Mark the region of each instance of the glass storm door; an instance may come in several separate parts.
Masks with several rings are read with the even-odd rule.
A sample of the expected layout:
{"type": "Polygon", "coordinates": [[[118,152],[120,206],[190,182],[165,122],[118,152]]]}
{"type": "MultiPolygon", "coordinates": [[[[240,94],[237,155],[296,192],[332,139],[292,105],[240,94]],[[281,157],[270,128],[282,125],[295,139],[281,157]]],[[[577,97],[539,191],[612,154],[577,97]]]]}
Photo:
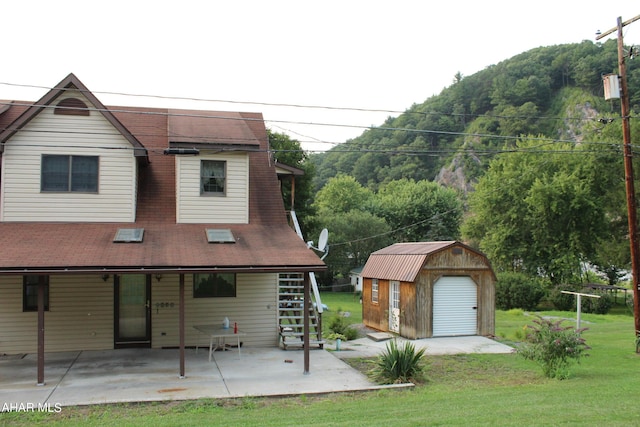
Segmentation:
{"type": "Polygon", "coordinates": [[[400,285],[399,281],[390,281],[389,288],[389,330],[392,332],[399,333],[400,311],[400,285]]]}
{"type": "Polygon", "coordinates": [[[150,276],[138,274],[118,275],[115,281],[115,347],[150,347],[151,343],[150,312],[150,276]]]}

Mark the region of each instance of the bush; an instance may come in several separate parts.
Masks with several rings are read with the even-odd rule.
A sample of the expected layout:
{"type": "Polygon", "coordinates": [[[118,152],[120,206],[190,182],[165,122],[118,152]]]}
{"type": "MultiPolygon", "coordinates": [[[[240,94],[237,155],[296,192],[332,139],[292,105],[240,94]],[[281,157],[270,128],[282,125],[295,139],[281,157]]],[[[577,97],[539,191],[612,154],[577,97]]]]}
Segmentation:
{"type": "Polygon", "coordinates": [[[518,354],[528,360],[536,361],[541,365],[544,375],[549,378],[565,379],[569,377],[569,366],[574,361],[579,363],[581,357],[587,356],[586,351],[590,348],[586,345],[585,341],[580,335],[586,328],[576,330],[571,326],[565,327],[561,326],[562,320],[552,321],[536,315],[535,326],[527,326],[527,340],[518,349],[518,354]]]}
{"type": "Polygon", "coordinates": [[[540,280],[520,273],[501,273],[497,275],[496,290],[496,308],[503,310],[509,310],[515,308],[519,308],[525,310],[534,310],[541,300],[545,293],[541,284],[540,280]]]}
{"type": "Polygon", "coordinates": [[[563,289],[565,291],[578,292],[579,290],[577,286],[573,285],[569,285],[565,284],[556,286],[551,292],[549,298],[556,310],[563,311],[571,311],[575,310],[576,304],[575,295],[567,294],[562,293],[563,289]]]}
{"type": "Polygon", "coordinates": [[[374,369],[371,372],[371,376],[378,382],[383,384],[404,383],[417,379],[422,375],[423,370],[422,359],[424,355],[425,349],[416,350],[414,345],[409,342],[405,342],[403,346],[399,347],[395,339],[386,344],[386,348],[376,360],[374,369]]]}
{"type": "Polygon", "coordinates": [[[328,327],[331,332],[335,334],[343,336],[348,340],[353,340],[357,338],[358,334],[357,330],[352,327],[348,321],[344,318],[339,311],[338,313],[330,322],[328,327]]]}
{"type": "Polygon", "coordinates": [[[582,312],[588,313],[601,314],[607,314],[613,306],[613,300],[609,295],[605,294],[601,294],[599,298],[581,297],[581,308],[582,312]]]}

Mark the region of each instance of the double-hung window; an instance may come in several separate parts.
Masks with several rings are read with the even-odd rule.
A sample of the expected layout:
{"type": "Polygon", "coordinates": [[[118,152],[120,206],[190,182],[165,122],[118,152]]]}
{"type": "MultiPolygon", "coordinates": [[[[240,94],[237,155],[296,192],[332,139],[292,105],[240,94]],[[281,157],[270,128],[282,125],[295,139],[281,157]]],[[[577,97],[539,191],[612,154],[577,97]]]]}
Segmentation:
{"type": "Polygon", "coordinates": [[[75,192],[98,193],[98,156],[55,155],[42,155],[41,178],[41,192],[75,192]]]}
{"type": "Polygon", "coordinates": [[[201,179],[200,190],[200,194],[213,195],[225,195],[226,191],[226,161],[205,160],[201,160],[201,171],[200,175],[201,179]]]}

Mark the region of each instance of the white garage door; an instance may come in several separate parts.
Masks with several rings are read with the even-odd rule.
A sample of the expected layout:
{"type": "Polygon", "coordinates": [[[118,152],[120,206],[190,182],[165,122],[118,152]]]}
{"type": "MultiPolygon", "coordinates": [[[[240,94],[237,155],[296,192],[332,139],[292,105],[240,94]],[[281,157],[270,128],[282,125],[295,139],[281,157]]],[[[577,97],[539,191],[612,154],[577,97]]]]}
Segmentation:
{"type": "Polygon", "coordinates": [[[434,285],[433,314],[433,336],[477,335],[477,285],[467,276],[451,276],[439,278],[434,285]]]}

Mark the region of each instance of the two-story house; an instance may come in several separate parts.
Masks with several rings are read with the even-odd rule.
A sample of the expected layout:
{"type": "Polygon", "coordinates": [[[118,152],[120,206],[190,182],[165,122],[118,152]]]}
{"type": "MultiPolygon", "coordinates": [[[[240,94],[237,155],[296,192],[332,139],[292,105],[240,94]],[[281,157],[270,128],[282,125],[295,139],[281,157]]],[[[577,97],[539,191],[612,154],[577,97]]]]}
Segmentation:
{"type": "Polygon", "coordinates": [[[105,107],[72,73],[36,102],[0,101],[0,354],[121,348],[132,346],[157,348],[202,345],[202,337],[191,326],[199,324],[221,324],[225,317],[237,322],[246,334],[245,346],[274,346],[278,344],[277,313],[278,273],[322,271],[326,266],[289,227],[261,114],[120,107],[105,107]]]}

